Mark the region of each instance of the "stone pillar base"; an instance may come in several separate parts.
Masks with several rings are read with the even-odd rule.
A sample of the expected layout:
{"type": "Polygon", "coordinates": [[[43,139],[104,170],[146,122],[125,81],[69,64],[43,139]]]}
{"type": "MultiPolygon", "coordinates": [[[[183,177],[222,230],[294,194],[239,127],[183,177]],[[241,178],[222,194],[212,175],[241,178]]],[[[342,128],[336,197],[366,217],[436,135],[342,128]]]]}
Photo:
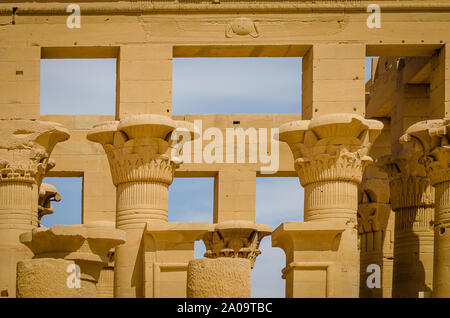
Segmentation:
{"type": "Polygon", "coordinates": [[[96,298],[96,287],[94,282],[82,280],[80,283],[80,288],[70,288],[68,285],[69,276],[73,273],[67,271],[68,267],[75,262],[62,259],[44,258],[39,259],[29,259],[18,262],[17,267],[17,298],[96,298]]]}
{"type": "Polygon", "coordinates": [[[282,271],[282,278],[286,280],[286,298],[357,298],[359,290],[359,254],[357,246],[357,230],[353,223],[316,221],[318,222],[284,222],[272,233],[272,246],[282,248],[287,256],[287,265],[282,271]]]}
{"type": "Polygon", "coordinates": [[[214,259],[203,258],[190,261],[188,266],[187,285],[187,298],[251,298],[251,263],[249,259],[239,258],[229,258],[221,257],[214,259]]]}

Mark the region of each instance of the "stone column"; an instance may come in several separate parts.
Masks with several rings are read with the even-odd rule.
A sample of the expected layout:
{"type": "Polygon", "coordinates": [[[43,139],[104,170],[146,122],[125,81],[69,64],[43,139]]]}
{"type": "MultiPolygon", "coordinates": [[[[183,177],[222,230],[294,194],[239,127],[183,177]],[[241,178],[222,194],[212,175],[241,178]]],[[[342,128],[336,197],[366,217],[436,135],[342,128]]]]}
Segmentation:
{"type": "Polygon", "coordinates": [[[16,291],[16,266],[18,261],[32,256],[28,249],[19,242],[19,235],[38,226],[38,208],[39,188],[45,175],[56,163],[48,158],[57,143],[69,139],[69,132],[60,125],[55,123],[30,120],[0,120],[0,127],[0,188],[0,269],[0,295],[4,297],[15,297],[16,291]]]}
{"type": "Polygon", "coordinates": [[[286,279],[286,297],[359,297],[359,258],[357,225],[358,185],[361,181],[364,169],[372,160],[368,155],[371,146],[380,133],[383,126],[381,122],[365,119],[357,114],[327,114],[310,120],[304,120],[288,123],[280,127],[280,140],[288,143],[294,155],[294,165],[301,183],[305,190],[304,211],[304,223],[284,223],[272,234],[272,244],[285,250],[287,258],[287,265],[283,272],[286,279]]]}
{"type": "Polygon", "coordinates": [[[253,268],[256,257],[260,254],[259,245],[263,237],[269,235],[272,231],[270,226],[244,221],[225,221],[212,226],[210,230],[203,237],[203,241],[206,247],[205,258],[190,261],[188,266],[187,293],[187,298],[247,298],[251,297],[251,268],[253,268]]]}
{"type": "Polygon", "coordinates": [[[390,298],[392,294],[392,285],[393,247],[394,219],[392,214],[390,202],[389,185],[387,180],[375,178],[364,179],[359,188],[358,221],[358,228],[360,243],[360,298],[390,298]],[[378,265],[381,272],[380,282],[381,286],[373,286],[366,283],[373,271],[370,265],[378,265]]]}
{"type": "Polygon", "coordinates": [[[99,278],[101,269],[109,262],[108,254],[110,249],[125,242],[125,232],[103,224],[98,221],[91,224],[79,225],[55,225],[49,229],[43,228],[36,228],[29,232],[23,233],[20,237],[21,242],[29,248],[34,254],[33,259],[20,261],[17,266],[17,296],[21,298],[41,297],[75,297],[92,298],[97,297],[96,285],[99,278]],[[73,264],[77,266],[69,266],[73,264]]]}
{"type": "Polygon", "coordinates": [[[446,230],[450,227],[450,118],[441,119],[418,122],[407,129],[405,134],[400,139],[400,143],[409,143],[413,146],[415,151],[420,155],[420,163],[424,165],[427,174],[431,183],[435,188],[435,209],[434,232],[434,254],[433,277],[433,290],[432,295],[437,298],[450,297],[450,229],[446,230]]]}
{"type": "Polygon", "coordinates": [[[431,294],[433,278],[433,255],[434,235],[433,231],[434,207],[434,191],[424,169],[419,163],[419,157],[405,149],[399,155],[380,158],[379,162],[388,173],[390,180],[391,204],[395,214],[394,266],[393,271],[393,283],[392,298],[410,298],[425,297],[431,294]]]}
{"type": "Polygon", "coordinates": [[[168,187],[172,183],[175,170],[182,161],[176,156],[172,156],[172,150],[176,141],[172,139],[172,133],[177,128],[185,128],[193,139],[193,123],[172,120],[164,115],[135,115],[127,117],[119,121],[104,122],[94,126],[87,136],[88,140],[102,144],[107,155],[109,161],[113,182],[117,188],[116,209],[116,227],[127,232],[127,242],[116,249],[115,262],[114,293],[115,297],[144,297],[143,285],[144,266],[143,255],[143,241],[144,229],[148,222],[155,224],[165,224],[168,220],[168,187]]]}
{"type": "Polygon", "coordinates": [[[108,264],[104,267],[102,269],[100,273],[98,281],[96,286],[97,292],[97,298],[114,298],[114,257],[115,251],[111,250],[108,254],[108,264]]]}

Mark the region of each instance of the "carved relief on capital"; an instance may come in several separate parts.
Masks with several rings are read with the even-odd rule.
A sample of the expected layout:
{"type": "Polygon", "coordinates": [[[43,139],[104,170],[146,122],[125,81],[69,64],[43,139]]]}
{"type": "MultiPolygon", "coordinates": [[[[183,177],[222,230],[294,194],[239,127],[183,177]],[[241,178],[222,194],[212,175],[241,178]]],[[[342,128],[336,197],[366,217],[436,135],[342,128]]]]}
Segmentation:
{"type": "Polygon", "coordinates": [[[192,140],[194,136],[192,123],[181,121],[175,121],[165,116],[147,114],[149,115],[136,115],[128,117],[120,121],[112,121],[100,123],[94,126],[87,136],[88,140],[100,143],[103,147],[109,160],[112,177],[115,185],[128,182],[139,181],[161,182],[170,185],[172,182],[175,169],[182,163],[178,156],[172,156],[173,150],[177,145],[179,139],[171,138],[175,130],[182,130],[187,132],[192,140]]]}
{"type": "Polygon", "coordinates": [[[378,159],[377,163],[380,168],[387,172],[390,183],[390,187],[392,208],[396,211],[403,208],[422,207],[428,207],[432,208],[434,204],[434,189],[430,183],[430,179],[427,177],[425,169],[421,162],[420,156],[415,152],[405,149],[402,153],[395,155],[384,156],[378,159]]]}
{"type": "Polygon", "coordinates": [[[54,210],[51,204],[52,200],[57,202],[61,201],[61,195],[53,185],[45,183],[42,183],[39,189],[38,212],[38,216],[39,222],[41,221],[42,217],[49,214],[53,214],[54,210]]]}
{"type": "Polygon", "coordinates": [[[315,182],[337,180],[360,183],[364,169],[372,160],[368,153],[373,143],[381,132],[383,125],[380,121],[365,119],[359,115],[341,113],[325,115],[311,120],[304,120],[287,123],[281,126],[279,136],[280,140],[288,143],[294,156],[294,166],[299,176],[301,184],[305,186],[315,182]]]}
{"type": "Polygon", "coordinates": [[[208,258],[228,257],[235,258],[248,258],[251,262],[252,268],[256,259],[256,258],[260,253],[259,246],[262,239],[266,236],[271,234],[272,230],[270,226],[243,221],[226,221],[215,225],[210,231],[203,236],[203,241],[206,247],[206,253],[203,255],[208,258]]]}
{"type": "Polygon", "coordinates": [[[432,186],[450,180],[450,118],[444,118],[444,119],[421,121],[409,127],[400,139],[400,143],[405,144],[409,144],[420,156],[420,162],[425,168],[427,174],[430,179],[432,186]]]}
{"type": "Polygon", "coordinates": [[[389,188],[387,180],[381,179],[366,179],[361,185],[359,189],[358,220],[358,229],[360,234],[386,230],[391,210],[389,188]]]}
{"type": "Polygon", "coordinates": [[[49,158],[52,151],[57,143],[69,139],[69,132],[61,125],[57,123],[34,120],[0,120],[0,134],[2,137],[0,141],[0,182],[13,181],[36,183],[39,185],[47,172],[55,166],[55,162],[49,158]]]}

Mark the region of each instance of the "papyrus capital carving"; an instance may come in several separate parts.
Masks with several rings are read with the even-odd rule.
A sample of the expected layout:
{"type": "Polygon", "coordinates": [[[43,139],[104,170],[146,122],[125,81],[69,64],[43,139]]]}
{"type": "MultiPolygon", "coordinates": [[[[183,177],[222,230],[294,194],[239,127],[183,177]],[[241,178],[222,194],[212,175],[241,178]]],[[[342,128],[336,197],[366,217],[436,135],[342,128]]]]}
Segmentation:
{"type": "Polygon", "coordinates": [[[329,114],[310,120],[304,120],[288,123],[281,126],[279,136],[281,141],[288,143],[294,155],[295,168],[299,175],[300,181],[303,186],[316,182],[332,180],[342,180],[360,183],[365,166],[373,161],[368,154],[374,141],[381,132],[384,124],[375,120],[369,120],[355,114],[329,114]]]}
{"type": "Polygon", "coordinates": [[[175,169],[182,163],[178,157],[172,156],[172,150],[176,141],[171,138],[173,132],[177,129],[189,131],[192,140],[194,136],[194,127],[192,123],[181,121],[175,121],[165,116],[157,115],[135,115],[126,118],[120,121],[112,121],[100,123],[94,126],[89,133],[87,138],[91,141],[101,143],[109,159],[113,181],[115,185],[127,182],[140,181],[161,182],[170,185],[172,182],[175,169]]]}
{"type": "Polygon", "coordinates": [[[272,232],[272,228],[270,226],[261,224],[256,224],[244,221],[225,221],[217,224],[210,229],[210,231],[203,236],[203,241],[206,247],[206,252],[204,256],[208,258],[230,257],[233,258],[246,258],[250,260],[253,268],[256,257],[261,253],[259,247],[261,240],[272,232]]]}

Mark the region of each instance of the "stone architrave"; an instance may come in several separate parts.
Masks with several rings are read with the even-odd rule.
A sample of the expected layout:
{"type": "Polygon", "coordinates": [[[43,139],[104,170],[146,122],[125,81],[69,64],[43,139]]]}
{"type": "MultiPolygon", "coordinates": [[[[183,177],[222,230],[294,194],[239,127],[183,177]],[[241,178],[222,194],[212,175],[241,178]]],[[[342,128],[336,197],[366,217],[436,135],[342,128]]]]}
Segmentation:
{"type": "Polygon", "coordinates": [[[287,265],[283,272],[283,276],[286,280],[286,297],[359,297],[359,257],[357,219],[358,199],[358,185],[361,181],[365,167],[372,162],[369,151],[374,141],[382,131],[383,124],[375,120],[369,120],[354,114],[341,113],[324,115],[310,120],[303,120],[287,123],[280,127],[279,140],[287,142],[294,156],[294,167],[305,190],[304,211],[304,223],[284,223],[274,231],[272,245],[283,248],[287,257],[287,265]]]}
{"type": "Polygon", "coordinates": [[[415,151],[420,155],[419,161],[424,167],[431,184],[435,189],[435,208],[434,231],[434,253],[433,276],[433,287],[432,296],[438,298],[446,298],[450,297],[450,191],[450,118],[444,118],[419,122],[409,127],[400,139],[403,144],[410,143],[415,151]]]}
{"type": "Polygon", "coordinates": [[[55,162],[49,158],[56,144],[69,139],[69,131],[57,123],[34,120],[0,120],[0,250],[0,296],[15,297],[16,289],[16,266],[18,261],[32,257],[30,251],[20,243],[19,237],[23,232],[28,231],[38,226],[39,220],[38,208],[39,190],[43,179],[48,171],[55,166],[55,162]]]}
{"type": "Polygon", "coordinates": [[[17,283],[17,296],[21,298],[38,297],[55,297],[59,298],[74,297],[92,298],[97,296],[96,285],[99,278],[101,269],[108,264],[109,258],[108,256],[110,249],[126,242],[125,232],[117,229],[101,222],[94,222],[81,225],[56,225],[48,229],[42,227],[33,229],[32,231],[23,233],[20,237],[21,242],[29,248],[34,254],[33,259],[18,262],[17,283]]]}

